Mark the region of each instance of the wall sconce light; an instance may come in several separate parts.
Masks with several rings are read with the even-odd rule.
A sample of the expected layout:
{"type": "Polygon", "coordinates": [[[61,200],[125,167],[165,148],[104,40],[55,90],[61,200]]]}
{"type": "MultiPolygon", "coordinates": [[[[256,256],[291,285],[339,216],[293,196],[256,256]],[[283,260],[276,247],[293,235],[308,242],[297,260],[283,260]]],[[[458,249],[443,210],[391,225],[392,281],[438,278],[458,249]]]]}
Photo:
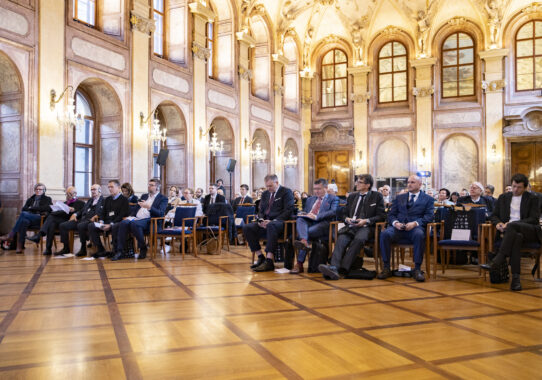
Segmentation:
{"type": "Polygon", "coordinates": [[[64,97],[67,93],[68,104],[66,109],[63,114],[61,110],[57,110],[57,120],[59,124],[68,127],[78,127],[84,125],[84,120],[81,114],[75,114],[75,99],[71,94],[74,88],[70,85],[66,87],[58,98],[56,98],[56,91],[53,89],[51,89],[50,94],[50,107],[51,111],[55,110],[57,105],[64,97]]]}
{"type": "Polygon", "coordinates": [[[293,155],[291,151],[289,151],[287,156],[284,157],[284,165],[286,168],[289,167],[296,167],[298,162],[298,157],[293,155]]]}
{"type": "Polygon", "coordinates": [[[255,138],[250,141],[250,143],[246,137],[244,140],[244,147],[246,151],[250,146],[251,148],[255,140],[255,138]]]}
{"type": "Polygon", "coordinates": [[[496,163],[499,161],[500,157],[499,153],[498,155],[496,144],[492,144],[489,154],[489,161],[492,163],[496,163]]]}
{"type": "Polygon", "coordinates": [[[360,168],[363,164],[363,154],[362,150],[359,150],[358,153],[358,158],[351,161],[352,165],[353,168],[355,169],[360,168]]]}
{"type": "Polygon", "coordinates": [[[157,116],[158,110],[158,106],[151,111],[151,112],[146,119],[143,113],[144,112],[140,112],[139,119],[140,117],[140,127],[142,130],[152,117],[152,124],[149,124],[149,131],[148,136],[152,142],[157,141],[162,141],[162,142],[166,140],[166,136],[167,130],[166,128],[161,128],[160,122],[157,116]]]}
{"type": "Polygon", "coordinates": [[[203,138],[203,137],[207,135],[212,128],[214,128],[214,126],[212,123],[207,129],[204,133],[203,130],[203,129],[200,125],[199,130],[199,136],[200,142],[203,138]]]}

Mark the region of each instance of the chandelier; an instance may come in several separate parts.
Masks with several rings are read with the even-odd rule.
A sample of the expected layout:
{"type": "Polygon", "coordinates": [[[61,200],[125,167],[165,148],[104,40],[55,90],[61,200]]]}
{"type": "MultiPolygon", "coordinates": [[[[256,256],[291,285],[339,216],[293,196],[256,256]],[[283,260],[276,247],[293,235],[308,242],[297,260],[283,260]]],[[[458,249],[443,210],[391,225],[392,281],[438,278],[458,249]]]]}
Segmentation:
{"type": "Polygon", "coordinates": [[[164,127],[164,129],[160,129],[160,124],[159,119],[155,117],[153,120],[152,126],[149,132],[149,137],[151,141],[160,141],[164,142],[166,139],[166,135],[167,131],[164,127]]]}
{"type": "Polygon", "coordinates": [[[211,141],[209,145],[209,151],[213,154],[215,154],[223,151],[224,149],[223,145],[223,141],[218,142],[217,135],[216,131],[212,133],[211,141]]]}
{"type": "Polygon", "coordinates": [[[358,159],[353,159],[351,162],[353,168],[356,169],[357,169],[362,167],[364,163],[363,159],[363,155],[361,150],[359,150],[358,153],[358,159]]]}
{"type": "Polygon", "coordinates": [[[296,167],[298,162],[298,157],[293,155],[291,151],[289,151],[287,156],[284,157],[284,166],[287,167],[296,167]]]}
{"type": "Polygon", "coordinates": [[[267,155],[267,151],[265,149],[261,149],[261,147],[260,143],[257,143],[255,149],[251,151],[251,156],[253,161],[257,162],[258,161],[263,161],[265,160],[267,155]]]}

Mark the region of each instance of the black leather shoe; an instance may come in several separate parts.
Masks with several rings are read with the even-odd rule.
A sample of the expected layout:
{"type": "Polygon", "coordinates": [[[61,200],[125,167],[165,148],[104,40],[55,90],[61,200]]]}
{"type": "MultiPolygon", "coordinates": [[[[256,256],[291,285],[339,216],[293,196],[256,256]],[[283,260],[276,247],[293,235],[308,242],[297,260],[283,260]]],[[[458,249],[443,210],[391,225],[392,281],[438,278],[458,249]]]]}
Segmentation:
{"type": "Polygon", "coordinates": [[[412,278],[419,282],[423,282],[425,281],[425,277],[423,271],[422,271],[418,269],[414,269],[412,272],[412,278]]]}
{"type": "Polygon", "coordinates": [[[122,251],[120,251],[116,252],[111,258],[111,261],[117,261],[121,259],[123,255],[122,251]]]}
{"type": "Polygon", "coordinates": [[[298,240],[294,241],[294,246],[299,250],[304,250],[308,256],[309,252],[310,254],[311,248],[310,246],[307,246],[302,242],[298,240]]]}
{"type": "Polygon", "coordinates": [[[107,252],[103,251],[99,251],[92,255],[93,258],[97,259],[102,257],[106,257],[107,256],[107,252]]]}
{"type": "Polygon", "coordinates": [[[43,255],[48,256],[52,255],[52,251],[50,250],[45,250],[43,253],[43,255]]]}
{"type": "Polygon", "coordinates": [[[386,267],[382,269],[382,270],[377,276],[378,279],[385,279],[391,277],[393,275],[390,269],[386,267]]]}
{"type": "Polygon", "coordinates": [[[341,279],[339,273],[334,269],[336,268],[329,265],[321,264],[318,266],[318,270],[323,274],[324,278],[328,277],[331,280],[337,280],[341,279]]]}
{"type": "Polygon", "coordinates": [[[272,260],[265,260],[262,264],[253,269],[253,271],[258,272],[274,271],[274,264],[272,260]]]}
{"type": "Polygon", "coordinates": [[[253,269],[261,265],[261,264],[265,262],[265,257],[262,255],[258,257],[258,259],[256,263],[251,265],[250,268],[253,269]]]}
{"type": "Polygon", "coordinates": [[[520,281],[520,275],[518,274],[513,274],[510,286],[510,290],[515,291],[521,291],[522,289],[522,287],[520,281]]]}
{"type": "Polygon", "coordinates": [[[140,249],[140,253],[139,254],[138,259],[145,259],[147,254],[147,250],[146,248],[144,249],[140,249]]]}
{"type": "Polygon", "coordinates": [[[38,233],[30,237],[27,236],[26,239],[34,243],[39,245],[40,241],[42,236],[38,233]]]}
{"type": "Polygon", "coordinates": [[[70,253],[67,248],[63,248],[63,249],[57,252],[56,251],[54,255],[57,256],[68,254],[70,253]]]}
{"type": "Polygon", "coordinates": [[[87,251],[82,249],[76,253],[75,256],[78,257],[82,257],[87,256],[87,251]]]}

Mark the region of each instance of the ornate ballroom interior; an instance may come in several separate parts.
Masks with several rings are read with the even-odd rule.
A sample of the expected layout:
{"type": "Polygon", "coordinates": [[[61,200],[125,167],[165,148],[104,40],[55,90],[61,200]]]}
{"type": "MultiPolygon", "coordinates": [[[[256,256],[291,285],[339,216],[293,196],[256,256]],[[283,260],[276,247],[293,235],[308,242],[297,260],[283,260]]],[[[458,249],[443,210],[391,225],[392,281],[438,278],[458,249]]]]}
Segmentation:
{"type": "MultiPolygon", "coordinates": [[[[309,193],[316,178],[335,179],[341,196],[353,187],[355,174],[368,173],[387,184],[420,171],[431,172],[425,186],[459,191],[475,181],[495,186],[495,196],[501,194],[515,172],[527,174],[535,191],[542,191],[542,3],[521,0],[0,0],[0,232],[7,233],[37,182],[44,183],[53,200],[64,200],[66,187],[76,185],[80,198],[89,198],[90,184],[99,183],[106,195],[108,180],[132,183],[136,195],[146,192],[149,178],[160,177],[164,186],[204,188],[222,178],[228,195],[247,183],[252,191],[263,186],[265,174],[276,173],[284,186],[309,193]],[[164,165],[156,164],[161,149],[169,151],[164,165]],[[232,173],[226,170],[232,158],[237,163],[232,173]]],[[[24,378],[81,376],[123,378],[168,378],[184,373],[190,378],[224,375],[214,366],[231,366],[229,377],[308,378],[395,374],[399,377],[455,378],[496,377],[510,369],[497,360],[499,353],[516,356],[527,377],[540,375],[541,288],[532,281],[530,293],[515,299],[485,296],[507,288],[489,287],[472,270],[466,281],[455,281],[453,269],[445,280],[457,284],[445,289],[437,281],[416,287],[396,281],[397,298],[350,284],[330,288],[313,279],[281,281],[268,288],[238,269],[246,266],[249,253],[243,249],[241,259],[231,252],[201,263],[190,256],[180,268],[173,263],[140,262],[125,268],[105,263],[60,277],[58,259],[43,266],[40,255],[18,258],[14,268],[6,256],[0,258],[0,270],[7,282],[3,284],[0,331],[4,343],[13,327],[17,331],[0,348],[0,373],[24,378]],[[449,355],[404,345],[378,325],[397,325],[397,337],[412,342],[417,334],[404,326],[422,321],[439,325],[427,335],[430,342],[457,333],[457,342],[445,342],[449,355]],[[418,298],[454,299],[441,307],[455,310],[451,318],[504,314],[482,325],[471,319],[452,323],[439,311],[409,311],[392,303],[406,300],[405,294],[418,298]],[[168,317],[136,319],[145,312],[144,302],[159,299],[162,308],[186,314],[177,327],[163,327],[168,317]],[[510,332],[493,337],[484,328],[508,323],[506,317],[519,310],[524,321],[511,323],[534,329],[531,337],[510,332]],[[250,318],[269,311],[276,312],[276,323],[293,324],[292,336],[302,336],[286,346],[288,334],[273,333],[274,323],[252,324],[250,318]],[[87,309],[73,314],[73,320],[53,312],[72,306],[78,291],[88,292],[87,309]],[[202,353],[189,344],[176,346],[165,338],[173,335],[178,342],[208,328],[202,353]],[[330,295],[328,303],[282,291],[290,285],[330,295]],[[307,346],[327,347],[326,335],[341,335],[329,345],[330,357],[319,352],[302,364],[307,346]],[[41,276],[34,288],[45,293],[38,299],[24,293],[24,284],[41,276]],[[366,313],[359,305],[371,301],[372,320],[354,321],[351,316],[366,313]],[[232,297],[194,305],[210,293],[232,297]],[[151,295],[137,290],[146,285],[163,289],[151,295]],[[200,283],[201,274],[211,283],[227,283],[224,289],[200,283]],[[234,299],[257,295],[270,301],[253,302],[234,299]],[[333,307],[337,308],[354,310],[353,315],[333,314],[333,307]],[[37,316],[33,313],[43,302],[52,308],[37,316]],[[65,323],[79,326],[72,335],[62,329],[65,323]],[[67,341],[88,339],[89,345],[82,348],[67,341]],[[247,315],[235,316],[235,307],[249,310],[247,315]],[[354,358],[369,355],[368,363],[358,364],[354,358]],[[47,326],[51,335],[31,335],[47,326]],[[30,305],[21,310],[20,292],[30,305]],[[369,296],[360,300],[350,286],[369,296]],[[347,347],[344,360],[333,355],[347,347]],[[289,313],[300,314],[293,322],[284,316],[289,313]],[[212,315],[205,328],[199,318],[212,315]],[[70,295],[55,301],[56,291],[70,295]],[[380,313],[393,315],[380,324],[380,313]],[[78,359],[69,358],[71,352],[79,353],[78,359]]]]}

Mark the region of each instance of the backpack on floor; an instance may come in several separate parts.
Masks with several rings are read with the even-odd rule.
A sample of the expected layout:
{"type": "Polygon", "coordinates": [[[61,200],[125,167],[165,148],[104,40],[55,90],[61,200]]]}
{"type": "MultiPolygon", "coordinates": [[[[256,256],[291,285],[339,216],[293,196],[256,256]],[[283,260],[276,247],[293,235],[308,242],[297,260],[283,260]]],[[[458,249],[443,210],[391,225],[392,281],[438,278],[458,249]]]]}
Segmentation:
{"type": "MultiPolygon", "coordinates": [[[[509,280],[509,273],[508,264],[507,260],[503,260],[505,261],[494,270],[490,270],[489,272],[490,278],[490,282],[494,284],[507,283],[509,280]]],[[[488,256],[491,261],[496,255],[491,253],[488,256]]]]}
{"type": "Polygon", "coordinates": [[[328,249],[327,244],[323,244],[322,242],[318,241],[312,241],[312,249],[310,253],[309,260],[308,273],[315,273],[319,272],[318,267],[321,264],[327,264],[328,256],[328,249]]]}

